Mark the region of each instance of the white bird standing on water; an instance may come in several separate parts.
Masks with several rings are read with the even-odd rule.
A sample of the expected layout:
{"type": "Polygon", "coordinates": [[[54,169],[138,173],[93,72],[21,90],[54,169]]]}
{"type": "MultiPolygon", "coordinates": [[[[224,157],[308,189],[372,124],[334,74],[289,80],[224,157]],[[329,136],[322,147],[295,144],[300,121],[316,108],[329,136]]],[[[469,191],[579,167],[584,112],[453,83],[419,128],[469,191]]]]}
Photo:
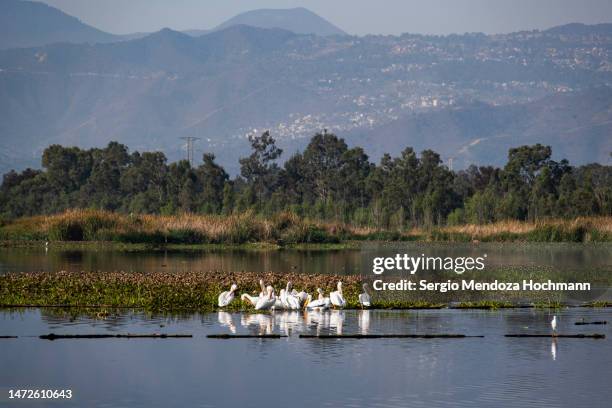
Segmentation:
{"type": "Polygon", "coordinates": [[[301,291],[299,292],[294,289],[292,291],[292,295],[297,297],[299,301],[300,305],[300,309],[304,304],[308,297],[308,295],[305,291],[301,291]]]}
{"type": "Polygon", "coordinates": [[[218,306],[220,307],[224,307],[228,305],[233,301],[235,296],[234,293],[237,289],[237,285],[236,284],[232,284],[230,290],[221,293],[218,298],[218,306]]]}
{"type": "Polygon", "coordinates": [[[307,295],[307,300],[305,304],[306,309],[311,310],[317,309],[322,310],[328,309],[331,303],[329,298],[324,297],[323,291],[321,288],[317,288],[318,295],[318,299],[312,300],[311,294],[307,295]]]}
{"type": "Polygon", "coordinates": [[[301,302],[297,295],[297,291],[295,295],[292,290],[292,283],[289,281],[284,292],[284,297],[281,299],[285,308],[291,310],[299,310],[301,307],[301,302]]]}
{"type": "Polygon", "coordinates": [[[241,299],[242,301],[246,301],[252,305],[252,306],[256,306],[257,303],[259,299],[266,295],[266,289],[262,278],[259,281],[260,288],[260,292],[258,296],[253,296],[249,294],[245,293],[241,295],[241,299]]]}
{"type": "Polygon", "coordinates": [[[274,294],[274,290],[272,286],[268,286],[266,289],[266,295],[259,298],[257,303],[255,307],[256,310],[268,310],[275,305],[276,300],[276,296],[274,294]]]}
{"type": "Polygon", "coordinates": [[[253,306],[255,306],[257,303],[259,299],[259,296],[253,296],[246,293],[243,293],[241,296],[241,300],[249,303],[253,306]]]}
{"type": "Polygon", "coordinates": [[[346,306],[346,301],[343,296],[342,287],[342,283],[340,280],[337,285],[337,291],[331,292],[330,295],[330,300],[332,304],[333,305],[339,308],[342,308],[346,306]]]}
{"type": "Polygon", "coordinates": [[[370,307],[371,305],[371,297],[368,291],[368,287],[367,283],[363,283],[362,288],[363,286],[364,293],[359,294],[359,303],[360,303],[362,307],[370,307]]]}
{"type": "Polygon", "coordinates": [[[556,315],[554,315],[552,320],[550,324],[553,332],[553,336],[556,336],[557,326],[557,319],[556,315]]]}

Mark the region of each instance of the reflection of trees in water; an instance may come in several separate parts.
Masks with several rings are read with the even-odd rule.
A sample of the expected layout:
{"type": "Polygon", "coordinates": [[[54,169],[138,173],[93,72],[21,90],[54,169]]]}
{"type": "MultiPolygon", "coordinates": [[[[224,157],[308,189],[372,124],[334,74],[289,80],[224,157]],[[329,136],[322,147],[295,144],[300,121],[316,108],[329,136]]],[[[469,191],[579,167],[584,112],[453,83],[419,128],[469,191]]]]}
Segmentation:
{"type": "Polygon", "coordinates": [[[42,248],[20,248],[0,249],[0,263],[6,271],[26,272],[39,271],[116,271],[139,272],[182,272],[219,270],[230,271],[273,272],[282,273],[287,272],[316,274],[336,274],[341,275],[358,273],[360,266],[360,252],[356,250],[271,250],[215,249],[196,251],[166,250],[129,251],[115,250],[111,248],[81,249],[64,249],[51,243],[47,252],[42,248]]]}

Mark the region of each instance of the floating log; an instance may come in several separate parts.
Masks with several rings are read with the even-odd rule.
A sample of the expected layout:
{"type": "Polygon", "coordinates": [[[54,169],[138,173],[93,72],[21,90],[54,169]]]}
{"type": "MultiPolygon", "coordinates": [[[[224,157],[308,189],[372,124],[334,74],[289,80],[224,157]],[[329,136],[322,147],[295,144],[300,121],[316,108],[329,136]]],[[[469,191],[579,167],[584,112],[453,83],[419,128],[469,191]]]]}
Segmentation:
{"type": "Polygon", "coordinates": [[[307,338],[330,339],[340,339],[344,338],[351,339],[369,339],[392,338],[400,338],[423,339],[446,338],[481,338],[485,336],[479,335],[471,336],[460,334],[350,334],[340,335],[342,334],[334,335],[314,335],[300,334],[298,338],[307,338]]]}
{"type": "Polygon", "coordinates": [[[66,339],[93,339],[116,338],[159,338],[163,339],[168,338],[191,338],[194,336],[190,334],[64,334],[57,334],[51,333],[47,335],[40,335],[39,338],[47,340],[66,339]]]}
{"type": "Polygon", "coordinates": [[[207,338],[216,339],[237,339],[252,338],[273,339],[277,339],[287,337],[289,337],[285,335],[275,334],[264,334],[258,335],[238,334],[234,335],[232,334],[212,334],[207,336],[207,338]]]}
{"type": "Polygon", "coordinates": [[[523,338],[527,337],[538,338],[536,337],[543,338],[584,338],[603,339],[606,337],[605,334],[600,334],[594,333],[596,334],[506,334],[505,337],[518,337],[523,338]]]}
{"type": "Polygon", "coordinates": [[[579,321],[574,323],[576,324],[574,325],[606,325],[607,323],[607,321],[597,321],[589,322],[579,321]]]}
{"type": "Polygon", "coordinates": [[[18,336],[0,336],[0,339],[11,339],[18,338],[18,336]]]}

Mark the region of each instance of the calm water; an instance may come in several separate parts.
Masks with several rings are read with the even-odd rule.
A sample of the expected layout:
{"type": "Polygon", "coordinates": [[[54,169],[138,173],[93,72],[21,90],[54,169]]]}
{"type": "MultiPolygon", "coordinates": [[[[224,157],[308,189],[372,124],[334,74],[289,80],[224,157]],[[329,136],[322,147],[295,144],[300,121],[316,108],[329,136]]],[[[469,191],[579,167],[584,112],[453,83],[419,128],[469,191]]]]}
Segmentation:
{"type": "Polygon", "coordinates": [[[317,406],[386,407],[611,407],[612,347],[610,326],[574,326],[579,319],[612,321],[612,309],[567,309],[557,312],[560,333],[599,332],[608,335],[606,340],[531,338],[503,338],[505,333],[549,333],[551,313],[543,310],[465,311],[450,310],[404,311],[353,311],[318,313],[235,314],[219,313],[178,317],[151,316],[129,311],[101,320],[81,317],[72,318],[57,310],[20,309],[0,312],[0,335],[19,335],[18,339],[0,340],[0,405],[21,406],[43,406],[166,407],[173,406],[256,407],[317,406]],[[416,340],[412,339],[324,340],[297,338],[298,333],[457,333],[486,336],[484,338],[416,340]],[[164,339],[40,340],[32,336],[51,332],[58,333],[192,333],[193,339],[164,339]],[[71,388],[75,397],[70,402],[8,402],[8,388],[71,388]],[[245,339],[235,340],[212,340],[204,336],[215,333],[282,333],[291,336],[278,340],[245,339]]]}
{"type": "MultiPolygon", "coordinates": [[[[612,309],[569,308],[558,312],[560,333],[597,332],[607,334],[607,340],[534,338],[511,339],[502,336],[507,333],[549,333],[551,316],[548,310],[522,309],[495,311],[459,310],[395,311],[335,311],[324,313],[229,314],[224,312],[202,315],[160,316],[122,310],[103,320],[54,309],[0,309],[0,336],[17,335],[18,339],[0,339],[0,406],[43,406],[164,407],[174,406],[231,407],[343,406],[358,407],[611,407],[612,359],[611,326],[574,326],[579,319],[612,321],[612,309]],[[334,340],[298,339],[299,333],[456,333],[486,337],[461,339],[406,339],[334,340]],[[189,339],[38,340],[37,335],[51,333],[186,333],[195,335],[189,339]],[[72,389],[75,397],[69,401],[8,401],[8,390],[12,388],[72,389]],[[247,339],[235,340],[208,340],[205,335],[220,333],[282,333],[290,337],[276,340],[247,339]]],[[[73,270],[98,271],[173,272],[217,270],[353,274],[366,272],[364,250],[276,251],[232,250],[127,252],[104,249],[64,250],[52,246],[48,248],[0,248],[0,272],[73,270]]],[[[521,278],[539,270],[568,281],[591,280],[609,292],[612,280],[612,246],[572,244],[401,244],[384,244],[377,250],[437,256],[488,256],[486,276],[506,273],[503,268],[516,267],[521,278]]]]}
{"type": "Polygon", "coordinates": [[[366,255],[369,250],[380,254],[400,252],[416,255],[423,253],[429,256],[453,257],[462,256],[481,256],[487,253],[487,267],[492,268],[503,266],[521,266],[526,267],[543,266],[556,270],[569,271],[602,270],[612,272],[612,244],[482,244],[478,245],[466,244],[398,243],[383,244],[365,244],[365,250],[278,250],[274,251],[250,250],[163,251],[116,251],[104,249],[65,250],[51,246],[47,251],[43,248],[0,248],[0,273],[29,271],[56,271],[60,270],[79,271],[127,271],[148,272],[161,271],[174,272],[215,270],[260,272],[264,271],[281,272],[294,271],[308,273],[358,274],[364,272],[366,255]]]}

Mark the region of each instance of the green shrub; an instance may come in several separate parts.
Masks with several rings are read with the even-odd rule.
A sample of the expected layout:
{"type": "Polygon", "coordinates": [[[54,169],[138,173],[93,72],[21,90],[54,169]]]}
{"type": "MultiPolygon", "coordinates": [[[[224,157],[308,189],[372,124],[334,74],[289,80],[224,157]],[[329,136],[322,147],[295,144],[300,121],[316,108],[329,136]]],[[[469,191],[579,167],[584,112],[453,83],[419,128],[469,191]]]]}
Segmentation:
{"type": "Polygon", "coordinates": [[[167,235],[167,242],[174,244],[200,244],[209,242],[208,238],[201,233],[200,232],[188,229],[183,229],[181,230],[170,230],[167,235]]]}

